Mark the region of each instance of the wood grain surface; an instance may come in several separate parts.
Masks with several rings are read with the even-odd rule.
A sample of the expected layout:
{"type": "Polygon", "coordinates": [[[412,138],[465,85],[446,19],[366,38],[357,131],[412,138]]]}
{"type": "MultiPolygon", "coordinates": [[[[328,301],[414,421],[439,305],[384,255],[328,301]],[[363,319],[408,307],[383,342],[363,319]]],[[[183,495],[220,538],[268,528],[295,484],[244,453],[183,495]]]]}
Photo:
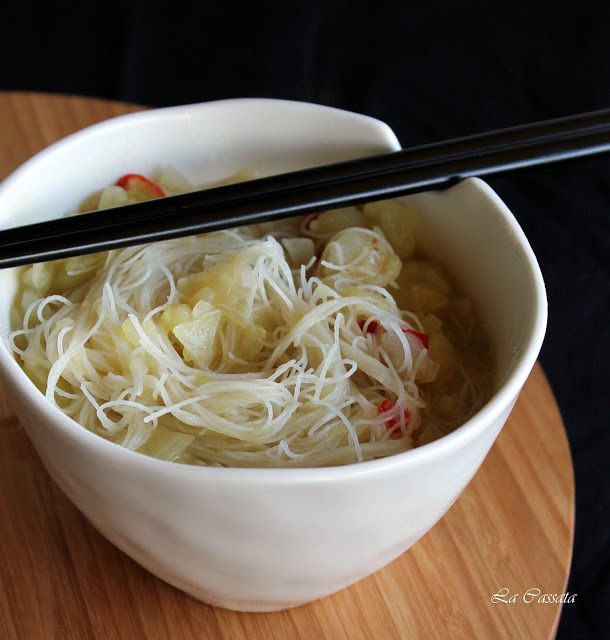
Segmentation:
{"type": "MultiPolygon", "coordinates": [[[[283,612],[248,614],[221,610],[197,601],[152,576],[104,539],[62,494],[49,477],[13,413],[4,387],[0,384],[0,640],[177,639],[359,639],[547,639],[555,636],[562,605],[558,602],[538,602],[537,594],[564,594],[570,566],[574,526],[574,480],[569,446],[556,403],[540,366],[536,365],[507,423],[479,472],[449,512],[425,537],[393,563],[350,588],[305,606],[283,612]],[[516,602],[492,602],[492,596],[504,588],[516,602]]],[[[0,92],[0,179],[33,154],[74,130],[139,107],[79,97],[0,92]]]]}

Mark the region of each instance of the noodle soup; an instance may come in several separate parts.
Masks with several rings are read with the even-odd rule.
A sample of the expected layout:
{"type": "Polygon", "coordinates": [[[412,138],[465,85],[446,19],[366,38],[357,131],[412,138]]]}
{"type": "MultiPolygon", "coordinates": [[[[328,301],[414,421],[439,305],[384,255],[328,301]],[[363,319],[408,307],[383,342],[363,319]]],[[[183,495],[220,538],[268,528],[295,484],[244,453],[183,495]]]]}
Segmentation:
{"type": "MultiPolygon", "coordinates": [[[[157,458],[194,465],[240,467],[308,467],[341,465],[384,457],[429,443],[450,432],[474,415],[489,398],[492,363],[489,342],[479,323],[472,301],[462,294],[440,264],[421,255],[417,245],[418,214],[404,200],[372,203],[267,225],[258,225],[36,265],[21,270],[20,291],[13,307],[11,346],[22,367],[49,400],[90,431],[122,446],[157,458]]],[[[152,180],[132,173],[86,200],[82,210],[101,209],[195,189],[183,176],[169,168],[152,180]]],[[[249,172],[239,172],[230,181],[250,178],[249,172]]]]}
{"type": "MultiPolygon", "coordinates": [[[[379,217],[362,227],[384,239],[401,262],[399,284],[355,286],[368,306],[338,309],[334,320],[306,328],[304,302],[292,303],[294,324],[286,330],[279,326],[288,306],[282,299],[292,280],[297,292],[304,286],[295,264],[307,260],[305,239],[313,241],[315,261],[304,273],[320,314],[338,297],[336,271],[316,272],[328,240],[313,235],[337,234],[328,215],[283,225],[273,235],[288,270],[274,257],[281,284],[279,291],[266,284],[260,306],[241,304],[230,317],[233,332],[256,332],[255,323],[244,327],[236,321],[252,310],[263,313],[265,300],[279,309],[263,318],[265,352],[233,353],[223,308],[202,293],[202,299],[223,311],[217,334],[225,370],[191,364],[206,353],[185,354],[186,331],[167,330],[161,321],[164,311],[171,327],[199,320],[180,281],[229,262],[220,255],[233,235],[218,236],[206,259],[201,248],[175,249],[165,267],[159,265],[160,245],[56,263],[51,272],[41,267],[0,271],[5,303],[0,323],[0,375],[26,432],[52,479],[100,532],[142,566],[165,581],[210,604],[238,610],[269,611],[304,604],[344,588],[390,562],[417,541],[446,513],[481,465],[502,428],[537,358],[547,318],[544,285],[536,259],[512,212],[484,182],[470,178],[444,191],[420,193],[402,201],[417,209],[409,214],[417,243],[409,257],[398,254],[398,230],[379,217]],[[424,447],[424,434],[445,433],[441,412],[463,385],[459,380],[410,383],[386,337],[393,322],[408,342],[416,335],[402,330],[406,324],[428,336],[430,360],[435,342],[427,316],[437,316],[461,363],[482,380],[481,409],[466,419],[472,408],[461,408],[464,425],[424,447]],[[449,277],[449,302],[436,311],[419,311],[412,306],[425,297],[407,278],[410,260],[423,261],[423,254],[439,259],[476,302],[494,349],[492,393],[486,403],[486,339],[469,330],[468,305],[449,277]],[[261,432],[248,441],[182,420],[220,403],[222,397],[194,398],[217,388],[226,394],[217,425],[249,420],[260,426],[292,411],[289,419],[266,444],[261,432]],[[326,401],[337,423],[308,423],[304,433],[290,438],[289,429],[300,412],[320,408],[326,401]],[[48,379],[55,382],[50,403],[22,370],[11,344],[23,351],[37,342],[46,346],[30,363],[29,372],[46,395],[48,379]],[[401,399],[418,398],[419,428],[399,410],[384,416],[401,401],[388,390],[395,382],[392,367],[405,387],[401,399]],[[208,464],[169,464],[157,457],[186,462],[196,441],[221,442],[208,464]],[[340,443],[320,464],[357,463],[318,467],[298,444],[315,437],[326,444],[340,443]],[[363,461],[370,447],[381,445],[407,451],[360,464],[343,415],[357,434],[363,461]],[[245,402],[234,399],[264,374],[276,395],[254,395],[245,402]],[[370,382],[369,373],[344,361],[357,359],[342,344],[364,351],[359,360],[385,377],[379,385],[370,382]],[[290,332],[293,338],[269,373],[260,362],[290,332]],[[107,314],[86,344],[79,346],[108,302],[107,314]],[[63,412],[74,409],[76,418],[94,417],[86,429],[63,412]],[[244,374],[238,357],[258,368],[244,374]],[[147,442],[137,442],[139,428],[151,433],[147,442]],[[11,308],[14,330],[29,332],[9,338],[11,308]],[[163,430],[172,438],[164,453],[161,449],[163,430]],[[293,358],[297,365],[292,382],[287,366],[293,358]],[[348,381],[344,405],[335,400],[348,381]],[[346,412],[362,410],[359,424],[346,412]],[[226,385],[238,373],[241,388],[226,385]],[[63,318],[55,314],[70,304],[72,309],[63,318]],[[313,364],[304,370],[303,349],[313,364]],[[81,384],[100,407],[86,400],[81,384]],[[321,381],[318,388],[307,377],[316,374],[321,381]],[[185,449],[173,438],[190,438],[185,449]],[[450,314],[454,299],[461,315],[450,314]],[[180,318],[182,303],[191,315],[180,318]],[[119,384],[132,377],[125,392],[119,384]],[[250,468],[213,466],[249,464],[250,468]],[[173,274],[172,263],[185,269],[173,274]],[[180,421],[185,433],[172,429],[180,421]]],[[[125,116],[93,126],[47,148],[0,185],[0,214],[6,227],[50,219],[135,168],[156,180],[154,158],[163,158],[200,183],[216,181],[247,165],[265,176],[399,149],[398,141],[387,125],[367,117],[318,105],[271,100],[249,99],[166,108],[125,116]]],[[[240,231],[240,244],[265,241],[267,228],[240,231]]],[[[215,296],[231,294],[224,284],[205,283],[215,296]]],[[[323,256],[329,265],[340,263],[339,252],[323,256]]],[[[253,263],[240,266],[242,285],[253,263]]],[[[433,277],[416,277],[432,291],[433,277]]]]}

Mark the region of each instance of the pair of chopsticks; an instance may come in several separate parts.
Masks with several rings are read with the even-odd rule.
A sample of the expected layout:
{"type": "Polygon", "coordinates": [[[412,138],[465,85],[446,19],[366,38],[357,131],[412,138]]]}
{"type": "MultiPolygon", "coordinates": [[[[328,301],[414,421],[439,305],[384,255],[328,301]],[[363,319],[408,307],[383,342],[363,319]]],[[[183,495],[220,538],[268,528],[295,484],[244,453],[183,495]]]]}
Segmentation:
{"type": "Polygon", "coordinates": [[[610,109],[485,133],[383,154],[145,202],[45,222],[0,231],[0,268],[9,267],[89,253],[251,224],[435,189],[444,189],[468,177],[496,176],[532,167],[610,153],[610,109]]]}

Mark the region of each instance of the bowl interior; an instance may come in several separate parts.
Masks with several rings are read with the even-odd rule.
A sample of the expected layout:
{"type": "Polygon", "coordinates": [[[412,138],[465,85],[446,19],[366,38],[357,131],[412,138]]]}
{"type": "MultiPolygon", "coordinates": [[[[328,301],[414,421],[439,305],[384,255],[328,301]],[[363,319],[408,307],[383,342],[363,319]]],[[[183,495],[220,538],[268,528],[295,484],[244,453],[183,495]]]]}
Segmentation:
{"type": "Polygon", "coordinates": [[[428,192],[412,196],[425,221],[418,229],[418,241],[424,252],[448,266],[457,283],[475,303],[485,329],[495,347],[496,367],[496,391],[505,383],[518,365],[524,363],[531,369],[540,347],[546,326],[546,299],[542,277],[536,259],[526,238],[513,215],[486,182],[471,178],[444,192],[428,192]]]}

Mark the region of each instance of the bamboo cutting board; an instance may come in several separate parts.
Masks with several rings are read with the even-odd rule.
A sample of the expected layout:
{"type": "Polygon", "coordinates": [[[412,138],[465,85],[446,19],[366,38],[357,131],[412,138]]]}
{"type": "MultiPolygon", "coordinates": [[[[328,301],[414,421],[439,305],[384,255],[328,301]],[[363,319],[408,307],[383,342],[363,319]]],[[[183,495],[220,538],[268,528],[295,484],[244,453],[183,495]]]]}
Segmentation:
{"type": "MultiPolygon", "coordinates": [[[[554,637],[562,606],[560,602],[537,602],[540,595],[565,593],[574,533],[574,480],[569,446],[556,403],[540,366],[536,365],[507,423],[479,472],[445,517],[411,549],[383,570],[347,589],[306,606],[282,612],[249,614],[217,609],[197,601],[152,576],[107,542],[78,512],[51,481],[13,413],[4,386],[0,385],[0,640],[47,640],[180,639],[265,640],[454,638],[543,639],[554,637]]],[[[26,159],[55,140],[91,123],[138,109],[132,106],[84,98],[36,94],[0,93],[0,179],[4,177],[26,159]]]]}

